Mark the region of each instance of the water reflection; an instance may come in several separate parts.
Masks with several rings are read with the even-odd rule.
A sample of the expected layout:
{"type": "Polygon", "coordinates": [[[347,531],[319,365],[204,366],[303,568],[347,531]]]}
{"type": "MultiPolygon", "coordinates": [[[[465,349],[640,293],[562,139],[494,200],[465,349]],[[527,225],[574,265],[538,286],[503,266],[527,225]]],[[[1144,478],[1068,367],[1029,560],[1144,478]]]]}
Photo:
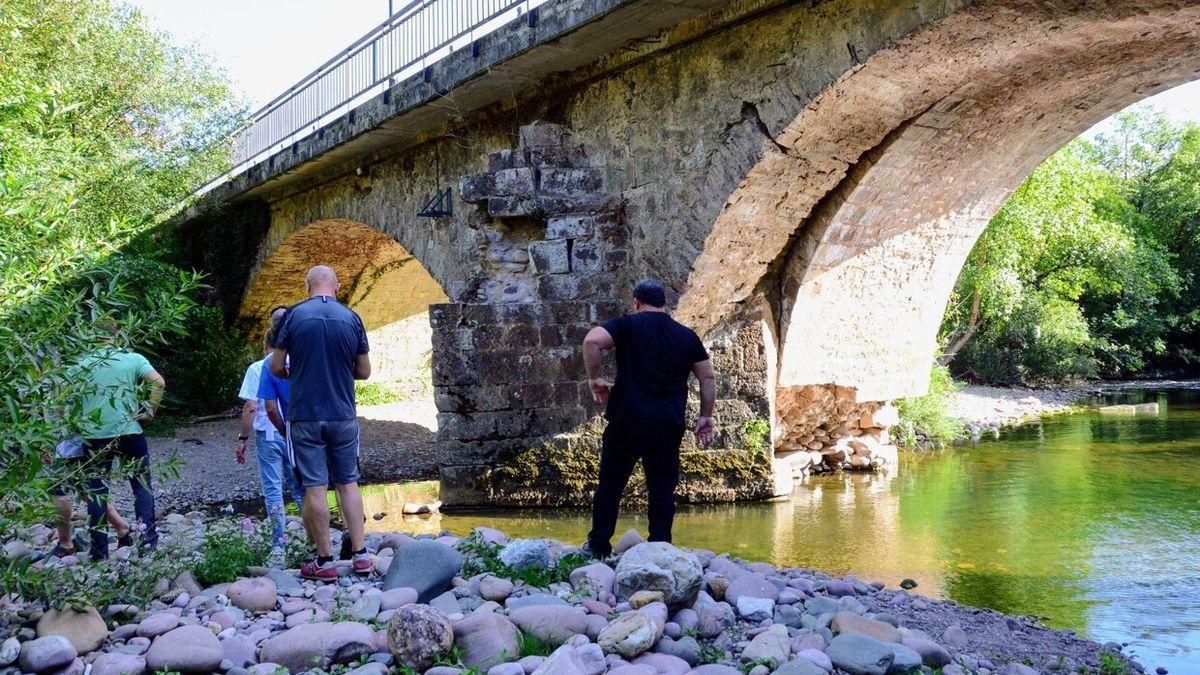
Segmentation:
{"type": "MultiPolygon", "coordinates": [[[[1012,613],[1038,615],[1051,625],[1077,630],[1100,640],[1129,640],[1148,664],[1169,666],[1173,672],[1200,672],[1191,650],[1200,648],[1200,490],[1200,402],[1195,391],[1123,395],[1124,401],[1158,400],[1163,412],[1155,417],[1110,417],[1097,414],[1065,415],[1005,433],[999,440],[922,457],[909,457],[894,475],[843,475],[809,479],[788,501],[680,509],[675,538],[690,546],[730,552],[748,559],[803,566],[897,585],[906,576],[920,582],[917,591],[1012,613]]],[[[390,492],[368,495],[368,513],[387,512],[388,517],[371,525],[382,530],[467,532],[476,525],[489,525],[521,537],[550,537],[570,542],[582,542],[589,525],[587,512],[565,510],[458,513],[422,518],[399,516],[401,502],[421,499],[394,486],[390,492]]],[[[640,514],[626,514],[618,528],[647,528],[640,514]]]]}

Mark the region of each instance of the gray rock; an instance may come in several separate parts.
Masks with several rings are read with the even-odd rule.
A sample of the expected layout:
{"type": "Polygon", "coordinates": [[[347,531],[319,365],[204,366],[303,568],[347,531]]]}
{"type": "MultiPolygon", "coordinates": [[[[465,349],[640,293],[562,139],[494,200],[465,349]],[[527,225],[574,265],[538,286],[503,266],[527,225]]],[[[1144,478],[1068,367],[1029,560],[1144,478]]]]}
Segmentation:
{"type": "Polygon", "coordinates": [[[544,569],[550,567],[550,551],[548,543],[544,540],[538,539],[514,541],[503,547],[498,554],[500,561],[509,567],[518,570],[534,568],[544,569]]]}
{"type": "Polygon", "coordinates": [[[572,607],[540,605],[520,608],[509,612],[509,617],[524,633],[532,635],[554,647],[561,645],[573,636],[586,632],[588,626],[586,615],[583,611],[572,607]]]}
{"type": "Polygon", "coordinates": [[[315,667],[326,668],[332,664],[347,663],[374,652],[374,633],[368,626],[353,622],[324,623],[303,624],[287,630],[272,637],[263,644],[260,654],[260,661],[277,663],[291,670],[298,672],[315,667]]]}
{"type": "Polygon", "coordinates": [[[719,664],[707,664],[698,667],[693,670],[694,675],[742,675],[741,671],[730,666],[719,664]]]}
{"type": "Polygon", "coordinates": [[[482,671],[505,661],[510,657],[514,657],[520,653],[520,634],[516,626],[506,617],[500,614],[487,612],[466,617],[454,624],[455,646],[460,650],[464,665],[470,668],[477,668],[482,671]]]}
{"type": "Polygon", "coordinates": [[[902,639],[902,644],[918,653],[922,658],[925,665],[935,669],[949,665],[952,661],[952,656],[946,648],[930,640],[913,636],[907,636],[902,639]]]}
{"type": "Polygon", "coordinates": [[[735,606],[741,597],[766,598],[775,601],[779,596],[780,592],[777,586],[771,583],[764,577],[758,574],[745,574],[735,579],[731,580],[725,592],[725,600],[735,606]]]}
{"type": "Polygon", "coordinates": [[[525,670],[519,663],[513,662],[496,665],[487,671],[487,675],[525,675],[525,670]]]}
{"type": "Polygon", "coordinates": [[[1039,671],[1031,667],[1024,664],[1014,662],[1006,665],[997,672],[997,675],[1039,675],[1039,671]]]}
{"type": "Polygon", "coordinates": [[[703,569],[696,557],[665,542],[652,542],[637,545],[625,552],[616,568],[615,588],[618,598],[624,601],[639,590],[662,591],[667,606],[679,606],[689,604],[696,598],[702,582],[703,569]]]}
{"type": "Polygon", "coordinates": [[[922,656],[914,650],[901,644],[893,643],[888,645],[891,649],[894,656],[892,664],[887,672],[890,674],[906,674],[920,671],[923,661],[922,656]]]}
{"type": "Polygon", "coordinates": [[[155,638],[145,656],[147,668],[154,671],[166,669],[184,672],[207,673],[218,669],[224,657],[224,651],[216,636],[210,630],[198,625],[185,625],[174,629],[155,638]]]}
{"type": "Polygon", "coordinates": [[[228,661],[236,667],[243,667],[257,663],[257,645],[248,637],[244,635],[232,635],[221,640],[224,661],[228,661]]]}
{"type": "Polygon", "coordinates": [[[813,662],[805,658],[798,658],[783,664],[773,671],[775,675],[828,675],[828,672],[813,662]]]}
{"type": "Polygon", "coordinates": [[[434,597],[449,589],[451,580],[458,574],[462,566],[462,556],[453,549],[432,541],[418,540],[407,544],[397,553],[386,574],[382,586],[384,591],[405,587],[415,589],[418,594],[418,602],[426,603],[434,597]]]}
{"type": "Polygon", "coordinates": [[[514,585],[510,580],[504,578],[491,575],[486,575],[479,583],[479,588],[480,596],[486,600],[503,603],[510,596],[513,591],[514,585]]]}
{"type": "Polygon", "coordinates": [[[275,583],[277,588],[281,592],[291,590],[302,590],[303,586],[293,574],[277,569],[270,569],[266,575],[266,577],[275,583]]]}
{"type": "Polygon", "coordinates": [[[842,634],[833,638],[825,651],[834,665],[852,675],[885,675],[893,663],[894,657],[892,650],[884,643],[864,635],[850,634],[842,634]]]}
{"type": "Polygon", "coordinates": [[[398,663],[422,672],[433,666],[438,656],[450,651],[454,643],[454,634],[451,624],[436,610],[427,606],[412,604],[401,607],[395,612],[389,621],[387,637],[389,651],[398,663]]]}
{"type": "Polygon", "coordinates": [[[622,555],[629,550],[640,544],[645,543],[645,539],[641,535],[636,529],[630,529],[623,533],[614,546],[612,551],[617,555],[622,555]]]}
{"type": "Polygon", "coordinates": [[[683,660],[671,655],[655,653],[645,653],[633,660],[632,664],[652,667],[658,673],[669,675],[683,675],[690,670],[690,666],[683,660]]]}
{"type": "Polygon", "coordinates": [[[165,633],[179,626],[180,620],[179,616],[170,612],[159,612],[150,615],[141,621],[138,625],[136,632],[138,636],[152,638],[165,633]]]}
{"type": "Polygon", "coordinates": [[[618,654],[627,659],[631,659],[649,650],[661,637],[661,630],[650,615],[637,611],[630,611],[620,616],[607,625],[599,634],[597,641],[605,653],[618,654]]]}
{"type": "Polygon", "coordinates": [[[17,663],[23,671],[33,673],[40,673],[64,668],[71,664],[77,656],[76,648],[65,637],[58,635],[50,635],[25,642],[21,646],[17,663]]]}
{"type": "Polygon", "coordinates": [[[691,666],[695,666],[699,663],[701,652],[701,646],[695,638],[690,636],[684,636],[677,639],[663,637],[652,649],[657,653],[666,654],[677,657],[685,661],[691,666]]]}
{"type": "Polygon", "coordinates": [[[382,593],[380,597],[380,611],[394,610],[408,604],[412,604],[417,602],[418,594],[413,588],[393,588],[382,593]]]}
{"type": "Polygon", "coordinates": [[[708,594],[701,592],[692,608],[697,614],[697,629],[704,638],[714,638],[737,620],[732,608],[728,603],[715,601],[708,594]]]}
{"type": "Polygon", "coordinates": [[[755,636],[743,651],[741,658],[747,662],[765,662],[777,666],[785,662],[790,653],[790,639],[786,627],[775,623],[765,631],[755,636]]]}
{"type": "Polygon", "coordinates": [[[793,644],[793,650],[797,656],[797,660],[807,660],[814,664],[826,672],[832,672],[833,668],[832,662],[823,650],[815,648],[804,648],[797,651],[793,644]]]}
{"type": "Polygon", "coordinates": [[[775,605],[774,599],[748,596],[743,595],[737,599],[736,604],[738,614],[748,621],[758,623],[764,620],[772,618],[775,605]]]}
{"type": "Polygon", "coordinates": [[[141,656],[111,652],[101,654],[92,664],[91,675],[142,675],[147,669],[146,661],[141,656]]]}
{"type": "Polygon", "coordinates": [[[9,637],[0,644],[0,667],[7,667],[18,659],[21,649],[21,642],[15,637],[9,637]]]}
{"type": "Polygon", "coordinates": [[[943,633],[942,642],[948,647],[955,650],[967,648],[969,641],[965,632],[959,624],[955,623],[947,627],[943,633]]]}
{"type": "Polygon", "coordinates": [[[545,593],[533,593],[528,595],[516,597],[509,597],[505,602],[505,607],[510,611],[533,606],[568,606],[569,604],[564,600],[556,596],[545,593]]]}
{"type": "Polygon", "coordinates": [[[603,592],[613,592],[616,572],[611,567],[602,563],[594,563],[573,570],[570,575],[570,582],[575,588],[580,589],[587,587],[603,592]]]}
{"type": "Polygon", "coordinates": [[[462,609],[456,596],[452,592],[447,592],[439,595],[429,601],[429,605],[447,617],[457,614],[463,614],[462,609]]]}
{"type": "Polygon", "coordinates": [[[801,628],[801,619],[802,613],[795,606],[787,604],[777,604],[774,609],[774,614],[773,618],[774,622],[782,624],[792,628],[801,628]]]}
{"type": "Polygon", "coordinates": [[[842,611],[843,607],[836,601],[824,596],[819,596],[805,600],[805,612],[812,615],[833,614],[842,611]]]}

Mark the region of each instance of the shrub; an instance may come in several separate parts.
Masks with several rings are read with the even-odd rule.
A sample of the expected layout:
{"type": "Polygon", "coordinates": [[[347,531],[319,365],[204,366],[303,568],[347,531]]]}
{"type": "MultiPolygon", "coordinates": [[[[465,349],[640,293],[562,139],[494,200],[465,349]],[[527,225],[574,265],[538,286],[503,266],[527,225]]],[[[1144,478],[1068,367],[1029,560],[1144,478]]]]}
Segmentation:
{"type": "Polygon", "coordinates": [[[222,519],[209,523],[206,530],[201,559],[195,570],[196,579],[205,586],[231,582],[246,574],[248,567],[263,565],[271,551],[272,545],[270,526],[267,521],[256,522],[248,518],[238,519],[222,519]]]}
{"type": "Polygon", "coordinates": [[[897,400],[896,404],[899,414],[900,421],[892,430],[895,442],[903,447],[912,448],[917,446],[922,437],[938,445],[950,443],[962,437],[964,433],[963,424],[947,415],[954,394],[961,387],[951,376],[949,370],[945,366],[934,365],[931,371],[929,390],[925,396],[897,400]]]}

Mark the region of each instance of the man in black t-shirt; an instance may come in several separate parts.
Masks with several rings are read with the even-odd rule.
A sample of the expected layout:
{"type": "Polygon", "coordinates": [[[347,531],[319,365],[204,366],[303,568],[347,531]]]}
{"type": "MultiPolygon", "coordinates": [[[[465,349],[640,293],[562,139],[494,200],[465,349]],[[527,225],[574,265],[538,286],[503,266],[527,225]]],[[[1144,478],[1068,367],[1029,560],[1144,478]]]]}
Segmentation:
{"type": "Polygon", "coordinates": [[[700,380],[700,414],[694,430],[698,443],[709,444],[714,432],[715,373],[705,347],[695,332],[673,320],[665,311],[665,290],[657,280],[642,280],[634,289],[634,314],[618,317],[591,329],[583,343],[584,360],[594,400],[605,404],[608,425],[603,436],[598,486],[594,495],[593,520],[587,546],[592,554],[605,558],[612,550],[610,541],[616,525],[620,500],[637,460],[641,459],[649,497],[649,540],[670,542],[680,468],[679,447],[686,427],[684,415],[690,373],[700,380]],[[601,352],[615,347],[616,373],[615,382],[602,377],[601,352]]]}

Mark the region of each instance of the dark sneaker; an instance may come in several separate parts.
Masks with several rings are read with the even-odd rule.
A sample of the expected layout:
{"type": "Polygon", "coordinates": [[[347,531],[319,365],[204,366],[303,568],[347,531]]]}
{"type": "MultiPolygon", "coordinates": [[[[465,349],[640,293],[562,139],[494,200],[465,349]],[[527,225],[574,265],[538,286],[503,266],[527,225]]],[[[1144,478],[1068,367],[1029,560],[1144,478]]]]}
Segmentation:
{"type": "Polygon", "coordinates": [[[338,580],[339,576],[337,567],[331,563],[322,565],[315,560],[303,564],[300,568],[300,575],[302,578],[325,582],[333,582],[338,580]]]}
{"type": "Polygon", "coordinates": [[[373,557],[369,554],[357,554],[353,557],[352,568],[354,573],[360,575],[368,575],[374,570],[374,562],[373,557]]]}
{"type": "Polygon", "coordinates": [[[126,533],[126,535],[120,536],[117,541],[119,547],[131,547],[133,544],[133,540],[132,531],[126,533]]]}

